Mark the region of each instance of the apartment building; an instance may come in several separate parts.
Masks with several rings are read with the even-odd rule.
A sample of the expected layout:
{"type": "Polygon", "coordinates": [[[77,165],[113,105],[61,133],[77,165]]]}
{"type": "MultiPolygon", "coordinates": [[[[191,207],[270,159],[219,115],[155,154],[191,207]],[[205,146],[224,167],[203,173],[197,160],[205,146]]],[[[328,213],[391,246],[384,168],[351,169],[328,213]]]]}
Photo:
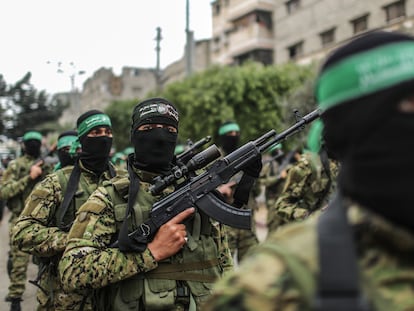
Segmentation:
{"type": "Polygon", "coordinates": [[[343,0],[339,1],[329,0],[217,0],[212,2],[213,27],[212,50],[212,59],[214,63],[227,64],[238,64],[248,59],[252,59],[267,64],[279,64],[291,61],[306,64],[323,57],[331,50],[355,36],[372,30],[381,29],[389,31],[402,31],[414,34],[414,0],[343,0]]]}
{"type": "Polygon", "coordinates": [[[261,62],[265,64],[272,64],[274,55],[275,37],[274,30],[273,15],[275,4],[275,0],[218,0],[212,2],[212,37],[211,57],[213,63],[224,64],[228,65],[233,64],[240,64],[249,59],[261,62]]]}

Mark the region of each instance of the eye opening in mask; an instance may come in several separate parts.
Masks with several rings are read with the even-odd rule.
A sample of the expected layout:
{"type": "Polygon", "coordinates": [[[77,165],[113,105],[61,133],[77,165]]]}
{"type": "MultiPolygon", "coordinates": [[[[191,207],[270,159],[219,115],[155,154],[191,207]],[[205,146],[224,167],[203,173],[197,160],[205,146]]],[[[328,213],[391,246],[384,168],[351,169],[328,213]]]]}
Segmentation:
{"type": "Polygon", "coordinates": [[[177,129],[173,126],[165,124],[144,124],[140,126],[135,130],[140,131],[149,131],[153,129],[159,128],[163,128],[167,129],[170,133],[177,133],[177,129]]]}
{"type": "Polygon", "coordinates": [[[406,97],[399,102],[397,106],[397,110],[402,113],[413,114],[414,112],[414,94],[410,94],[412,95],[406,97]]]}

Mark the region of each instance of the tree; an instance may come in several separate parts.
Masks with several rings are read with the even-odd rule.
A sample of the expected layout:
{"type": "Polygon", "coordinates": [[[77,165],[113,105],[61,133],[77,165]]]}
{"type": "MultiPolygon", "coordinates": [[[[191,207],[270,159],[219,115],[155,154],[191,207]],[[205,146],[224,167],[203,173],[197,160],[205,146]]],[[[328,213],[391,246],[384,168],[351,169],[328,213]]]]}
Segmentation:
{"type": "MultiPolygon", "coordinates": [[[[167,98],[176,105],[180,113],[180,121],[179,138],[183,143],[188,139],[195,141],[207,135],[217,138],[217,131],[220,124],[225,121],[230,119],[238,122],[241,127],[241,141],[245,142],[261,135],[272,129],[279,131],[296,122],[292,112],[296,107],[303,115],[316,108],[310,101],[300,106],[289,102],[285,99],[291,95],[314,76],[314,67],[290,64],[275,66],[265,66],[261,64],[250,62],[238,67],[216,66],[204,71],[193,75],[184,80],[170,84],[160,93],[149,93],[148,97],[158,96],[167,98]]],[[[129,145],[129,137],[132,108],[139,100],[133,101],[118,101],[111,104],[105,111],[112,118],[114,129],[114,144],[119,151],[129,145]]]]}
{"type": "MultiPolygon", "coordinates": [[[[177,105],[181,115],[180,128],[180,134],[183,139],[190,138],[194,140],[206,135],[210,135],[217,139],[217,129],[222,122],[230,119],[238,122],[241,128],[241,141],[245,142],[259,136],[272,129],[281,130],[294,121],[293,116],[286,115],[285,98],[304,83],[313,73],[313,67],[301,66],[289,63],[285,65],[273,66],[265,66],[258,63],[251,62],[237,67],[231,67],[217,66],[180,82],[169,85],[162,94],[177,105]]],[[[315,108],[309,108],[308,112],[315,108]]]]}
{"type": "Polygon", "coordinates": [[[120,151],[131,145],[130,142],[130,136],[131,116],[133,108],[138,102],[137,100],[131,100],[129,101],[115,101],[110,104],[104,111],[111,119],[113,134],[114,139],[113,144],[116,150],[120,151]]]}
{"type": "Polygon", "coordinates": [[[61,101],[53,100],[43,91],[38,92],[30,82],[31,74],[29,71],[21,80],[17,81],[14,85],[6,86],[2,95],[2,107],[4,110],[2,121],[3,130],[7,130],[8,137],[16,138],[23,135],[28,130],[35,129],[40,130],[45,123],[58,120],[65,106],[61,101]]]}

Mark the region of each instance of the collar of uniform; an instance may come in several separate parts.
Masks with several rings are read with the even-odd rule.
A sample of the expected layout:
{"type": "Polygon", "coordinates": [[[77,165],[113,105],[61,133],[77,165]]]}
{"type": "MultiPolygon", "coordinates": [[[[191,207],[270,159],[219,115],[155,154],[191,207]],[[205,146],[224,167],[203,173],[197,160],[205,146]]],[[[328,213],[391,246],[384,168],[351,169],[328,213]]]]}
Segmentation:
{"type": "Polygon", "coordinates": [[[160,175],[158,174],[157,174],[142,170],[137,168],[133,166],[132,167],[133,171],[135,172],[141,181],[149,183],[152,183],[153,179],[158,176],[160,175]]]}
{"type": "MultiPolygon", "coordinates": [[[[133,171],[136,173],[140,180],[141,181],[145,183],[145,184],[140,185],[147,191],[149,191],[149,188],[152,183],[153,185],[153,179],[158,176],[160,175],[146,171],[144,171],[133,166],[132,167],[133,171]]],[[[161,197],[174,191],[174,186],[168,186],[167,188],[163,190],[159,197],[161,197]]]]}
{"type": "Polygon", "coordinates": [[[369,230],[372,234],[385,242],[389,242],[389,244],[395,245],[395,247],[403,251],[414,251],[414,234],[407,229],[400,227],[389,221],[383,217],[360,205],[355,202],[350,202],[348,213],[348,218],[351,224],[355,226],[369,226],[370,230],[369,230]]]}
{"type": "MultiPolygon", "coordinates": [[[[79,160],[79,165],[82,171],[87,173],[96,177],[100,177],[96,175],[96,173],[86,168],[83,164],[81,160],[79,160]]],[[[110,177],[108,169],[103,173],[106,180],[107,179],[111,179],[111,177],[110,177]]],[[[108,164],[111,165],[111,163],[108,164]]]]}

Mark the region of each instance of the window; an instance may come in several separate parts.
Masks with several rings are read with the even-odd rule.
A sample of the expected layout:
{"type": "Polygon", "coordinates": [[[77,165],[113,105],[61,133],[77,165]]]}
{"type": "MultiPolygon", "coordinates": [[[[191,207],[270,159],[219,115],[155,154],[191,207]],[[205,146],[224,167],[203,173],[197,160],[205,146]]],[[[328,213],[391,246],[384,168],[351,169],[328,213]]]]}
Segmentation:
{"type": "Polygon", "coordinates": [[[256,23],[266,28],[267,29],[272,30],[272,18],[271,13],[258,11],[257,13],[256,11],[256,23]]]}
{"type": "Polygon", "coordinates": [[[386,21],[388,22],[392,20],[400,17],[404,17],[406,14],[405,9],[405,5],[404,1],[398,1],[384,7],[384,9],[386,16],[386,21]]]}
{"type": "Polygon", "coordinates": [[[215,1],[217,2],[212,3],[213,8],[213,12],[214,16],[216,16],[220,15],[221,7],[219,1],[215,1]]]}
{"type": "Polygon", "coordinates": [[[357,34],[364,31],[368,29],[368,14],[361,17],[355,19],[351,21],[351,22],[353,29],[353,33],[356,34],[357,34]]]}
{"type": "Polygon", "coordinates": [[[335,38],[335,28],[333,28],[329,30],[321,33],[320,35],[322,47],[323,46],[329,45],[329,44],[334,42],[335,38]]]}
{"type": "Polygon", "coordinates": [[[300,6],[300,0],[289,0],[285,3],[286,5],[288,15],[289,14],[291,14],[298,10],[300,6]]]}
{"type": "Polygon", "coordinates": [[[289,58],[290,60],[294,60],[298,58],[299,56],[303,55],[303,41],[300,42],[289,47],[288,48],[288,52],[289,58]]]}

